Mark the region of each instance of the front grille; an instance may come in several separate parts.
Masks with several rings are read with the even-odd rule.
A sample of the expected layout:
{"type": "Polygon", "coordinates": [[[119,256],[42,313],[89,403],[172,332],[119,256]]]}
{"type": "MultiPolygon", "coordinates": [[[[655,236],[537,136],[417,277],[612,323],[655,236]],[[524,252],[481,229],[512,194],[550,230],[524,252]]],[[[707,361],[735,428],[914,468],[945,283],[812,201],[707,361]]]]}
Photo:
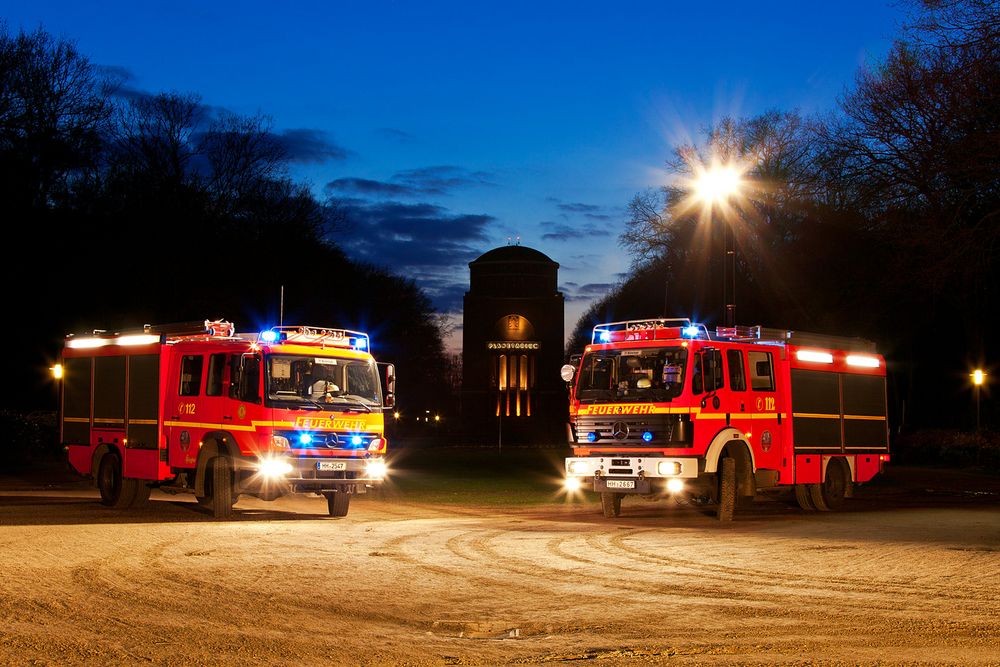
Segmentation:
{"type": "Polygon", "coordinates": [[[377,433],[348,433],[326,432],[320,431],[307,433],[310,441],[303,443],[301,437],[305,432],[291,431],[283,431],[278,434],[287,438],[292,449],[367,449],[373,440],[380,437],[377,433]],[[355,445],[353,440],[356,436],[361,440],[355,445]]]}

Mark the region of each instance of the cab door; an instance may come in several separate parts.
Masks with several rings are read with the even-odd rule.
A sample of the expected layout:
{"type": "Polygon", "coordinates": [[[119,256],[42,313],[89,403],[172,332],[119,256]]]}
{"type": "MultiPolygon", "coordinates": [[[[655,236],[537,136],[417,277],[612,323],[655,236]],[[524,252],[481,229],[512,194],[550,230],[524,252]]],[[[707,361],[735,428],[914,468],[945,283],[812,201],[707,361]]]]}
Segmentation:
{"type": "Polygon", "coordinates": [[[749,384],[748,401],[752,406],[752,417],[751,440],[757,467],[777,470],[782,467],[781,424],[780,406],[777,398],[776,371],[773,351],[765,348],[748,350],[746,355],[749,384]]]}
{"type": "Polygon", "coordinates": [[[196,464],[200,444],[208,432],[217,430],[221,421],[221,396],[207,395],[210,389],[208,374],[211,356],[196,348],[180,345],[174,348],[165,393],[165,412],[168,443],[168,466],[182,468],[190,468],[196,464]]]}
{"type": "Polygon", "coordinates": [[[724,397],[724,407],[729,417],[729,425],[743,433],[753,435],[753,426],[754,402],[749,394],[747,384],[746,361],[744,350],[737,348],[729,348],[724,351],[728,389],[724,397]]]}

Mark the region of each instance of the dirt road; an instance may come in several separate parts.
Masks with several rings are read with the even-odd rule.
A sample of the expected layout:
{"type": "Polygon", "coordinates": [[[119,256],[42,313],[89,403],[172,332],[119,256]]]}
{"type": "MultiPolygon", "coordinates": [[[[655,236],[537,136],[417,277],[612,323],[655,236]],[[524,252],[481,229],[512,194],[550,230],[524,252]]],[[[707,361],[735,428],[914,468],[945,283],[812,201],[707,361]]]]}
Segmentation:
{"type": "Polygon", "coordinates": [[[724,526],[697,508],[627,501],[622,519],[605,521],[596,505],[559,503],[519,509],[429,506],[396,498],[359,497],[345,520],[326,519],[323,498],[297,497],[270,503],[243,499],[234,522],[214,522],[191,502],[154,493],[150,509],[116,512],[98,505],[96,492],[80,485],[69,489],[0,489],[0,664],[324,664],[671,663],[931,663],[1000,664],[1000,504],[996,490],[913,495],[887,488],[884,497],[861,497],[846,513],[809,515],[779,502],[765,503],[724,526]]]}

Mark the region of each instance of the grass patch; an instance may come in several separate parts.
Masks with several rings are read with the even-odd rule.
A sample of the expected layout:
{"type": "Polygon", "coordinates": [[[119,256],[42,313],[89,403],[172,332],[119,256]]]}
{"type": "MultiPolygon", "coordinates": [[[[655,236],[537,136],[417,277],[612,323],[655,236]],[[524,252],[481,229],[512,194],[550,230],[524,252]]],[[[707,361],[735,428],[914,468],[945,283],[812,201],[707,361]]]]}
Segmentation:
{"type": "Polygon", "coordinates": [[[565,494],[561,492],[564,462],[568,449],[550,449],[507,448],[499,452],[495,449],[475,448],[411,448],[396,449],[390,458],[391,479],[385,486],[385,495],[407,501],[447,505],[476,505],[494,507],[529,506],[565,502],[565,494]]]}

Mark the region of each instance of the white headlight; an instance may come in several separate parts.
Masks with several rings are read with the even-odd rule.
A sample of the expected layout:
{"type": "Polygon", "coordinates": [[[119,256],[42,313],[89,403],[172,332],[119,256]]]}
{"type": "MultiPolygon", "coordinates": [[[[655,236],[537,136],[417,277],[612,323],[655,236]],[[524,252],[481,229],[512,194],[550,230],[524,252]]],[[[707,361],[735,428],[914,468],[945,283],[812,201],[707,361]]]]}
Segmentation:
{"type": "Polygon", "coordinates": [[[667,481],[667,491],[671,493],[678,493],[682,491],[684,487],[684,481],[679,478],[672,478],[667,481]]]}
{"type": "Polygon", "coordinates": [[[366,473],[369,478],[381,479],[385,477],[387,473],[387,466],[384,460],[380,459],[373,459],[366,462],[366,473]]]}
{"type": "Polygon", "coordinates": [[[260,460],[259,469],[259,473],[265,477],[276,478],[285,476],[293,471],[293,466],[286,460],[274,458],[269,458],[260,460]]]}
{"type": "Polygon", "coordinates": [[[567,477],[564,481],[564,487],[566,491],[574,492],[580,490],[582,487],[582,482],[580,478],[576,477],[567,477]]]}

